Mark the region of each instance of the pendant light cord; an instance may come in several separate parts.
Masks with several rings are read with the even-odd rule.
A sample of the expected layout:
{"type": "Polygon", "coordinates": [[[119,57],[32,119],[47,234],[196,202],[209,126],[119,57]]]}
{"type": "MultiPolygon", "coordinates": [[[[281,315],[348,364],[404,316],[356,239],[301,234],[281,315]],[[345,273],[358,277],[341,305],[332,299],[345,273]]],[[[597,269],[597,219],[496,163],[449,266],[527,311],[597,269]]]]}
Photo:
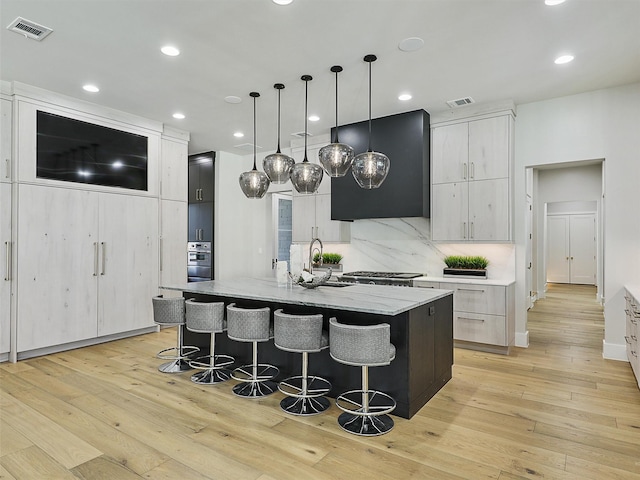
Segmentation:
{"type": "Polygon", "coordinates": [[[304,76],[303,79],[305,82],[305,124],[304,147],[304,157],[303,162],[308,162],[307,153],[307,119],[308,97],[308,80],[307,76],[304,76]]]}
{"type": "Polygon", "coordinates": [[[277,149],[277,153],[279,154],[281,153],[280,140],[280,114],[281,116],[280,109],[280,96],[281,90],[282,89],[278,88],[278,121],[277,126],[278,134],[277,149]]]}
{"type": "Polygon", "coordinates": [[[336,91],[335,99],[335,103],[336,107],[335,114],[336,121],[335,122],[336,127],[335,134],[335,142],[333,143],[339,143],[338,122],[338,76],[339,70],[336,69],[335,74],[335,93],[336,91]]]}
{"type": "Polygon", "coordinates": [[[256,162],[256,96],[253,96],[253,154],[254,152],[253,159],[253,170],[257,171],[256,162]]]}
{"type": "Polygon", "coordinates": [[[371,87],[372,83],[371,78],[372,78],[371,71],[371,61],[369,61],[369,116],[369,131],[368,148],[368,152],[372,152],[371,144],[372,130],[372,121],[371,116],[372,118],[371,105],[371,87]]]}

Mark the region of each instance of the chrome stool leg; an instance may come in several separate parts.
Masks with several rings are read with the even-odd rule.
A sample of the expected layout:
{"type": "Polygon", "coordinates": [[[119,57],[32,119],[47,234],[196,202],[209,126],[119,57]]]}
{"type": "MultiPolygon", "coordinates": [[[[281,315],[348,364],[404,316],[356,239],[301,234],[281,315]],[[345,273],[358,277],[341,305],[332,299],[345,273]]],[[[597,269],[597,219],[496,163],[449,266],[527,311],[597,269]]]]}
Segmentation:
{"type": "Polygon", "coordinates": [[[356,435],[367,436],[376,436],[384,434],[390,431],[394,425],[393,419],[388,414],[396,408],[396,402],[392,397],[382,392],[368,389],[368,366],[362,366],[362,390],[354,390],[346,392],[336,398],[336,404],[343,412],[338,419],[339,425],[345,430],[356,435]]]}
{"type": "Polygon", "coordinates": [[[228,355],[215,355],[215,333],[212,332],[210,336],[210,354],[205,356],[199,357],[189,362],[190,368],[199,369],[203,371],[191,375],[191,381],[197,384],[206,385],[211,385],[231,379],[231,372],[227,367],[234,363],[235,359],[228,355]]]}
{"type": "Polygon", "coordinates": [[[199,348],[194,346],[183,346],[183,325],[181,324],[177,326],[177,346],[162,350],[155,356],[160,359],[165,359],[170,361],[160,365],[158,368],[159,371],[165,373],[178,373],[189,370],[192,368],[189,364],[189,357],[199,351],[199,348]],[[168,352],[175,352],[172,354],[168,352]]]}
{"type": "Polygon", "coordinates": [[[241,382],[233,387],[232,391],[236,395],[248,398],[260,398],[274,393],[277,389],[277,385],[272,379],[278,375],[279,369],[271,364],[258,364],[258,358],[257,341],[253,342],[253,359],[252,364],[244,365],[233,370],[231,374],[232,378],[241,382]]]}
{"type": "Polygon", "coordinates": [[[288,378],[278,384],[278,389],[287,396],[280,403],[281,409],[290,414],[302,416],[306,416],[318,414],[323,412],[329,408],[330,404],[329,400],[323,396],[331,390],[331,383],[323,378],[315,376],[308,376],[308,352],[302,352],[302,375],[288,378]]]}

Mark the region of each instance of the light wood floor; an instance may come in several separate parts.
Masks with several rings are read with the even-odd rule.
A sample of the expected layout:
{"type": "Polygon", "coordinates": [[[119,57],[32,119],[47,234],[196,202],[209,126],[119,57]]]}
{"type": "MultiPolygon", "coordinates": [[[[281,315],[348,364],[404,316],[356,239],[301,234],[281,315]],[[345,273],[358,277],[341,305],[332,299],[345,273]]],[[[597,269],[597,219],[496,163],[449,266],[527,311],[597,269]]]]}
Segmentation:
{"type": "Polygon", "coordinates": [[[121,480],[136,479],[304,479],[543,479],[640,479],[640,393],[627,363],[602,359],[603,318],[592,287],[552,285],[546,299],[537,302],[529,314],[530,347],[505,356],[455,349],[454,378],[410,421],[398,418],[393,432],[379,438],[359,438],[343,432],[336,423],[338,412],[335,406],[320,416],[301,418],[284,415],[278,408],[280,393],[257,402],[233,397],[230,383],[212,387],[199,387],[189,381],[189,375],[159,374],[154,353],[175,341],[171,330],[11,364],[0,364],[0,478],[121,480]]]}

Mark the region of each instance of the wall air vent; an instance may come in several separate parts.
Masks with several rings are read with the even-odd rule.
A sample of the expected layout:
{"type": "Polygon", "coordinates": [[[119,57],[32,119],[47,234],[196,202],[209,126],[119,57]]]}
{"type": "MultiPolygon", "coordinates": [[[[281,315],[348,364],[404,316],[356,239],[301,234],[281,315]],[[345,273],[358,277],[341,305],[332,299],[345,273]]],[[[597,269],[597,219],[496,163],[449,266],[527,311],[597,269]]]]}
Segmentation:
{"type": "Polygon", "coordinates": [[[41,41],[53,31],[52,29],[23,18],[18,16],[13,22],[7,26],[7,29],[25,36],[25,37],[41,41]]]}
{"type": "Polygon", "coordinates": [[[304,138],[306,134],[307,138],[308,137],[314,136],[313,135],[307,132],[301,131],[302,132],[291,133],[291,136],[299,138],[304,138]]]}
{"type": "Polygon", "coordinates": [[[449,107],[454,108],[471,104],[476,102],[470,97],[464,97],[458,99],[452,100],[445,102],[447,103],[449,107]]]}

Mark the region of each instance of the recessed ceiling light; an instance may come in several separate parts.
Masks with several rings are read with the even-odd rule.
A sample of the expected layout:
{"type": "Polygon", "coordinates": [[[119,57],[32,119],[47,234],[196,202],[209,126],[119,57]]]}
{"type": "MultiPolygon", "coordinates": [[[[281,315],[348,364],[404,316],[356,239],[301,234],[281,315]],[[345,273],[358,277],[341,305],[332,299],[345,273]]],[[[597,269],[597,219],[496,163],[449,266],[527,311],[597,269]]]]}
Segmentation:
{"type": "Polygon", "coordinates": [[[184,119],[185,117],[185,115],[181,113],[178,112],[173,114],[173,118],[178,119],[184,119]]]}
{"type": "Polygon", "coordinates": [[[320,117],[316,115],[312,115],[308,117],[308,120],[312,122],[316,122],[320,120],[320,117]]]}
{"type": "Polygon", "coordinates": [[[411,52],[416,51],[420,49],[424,46],[424,40],[418,37],[411,37],[403,40],[399,43],[398,48],[403,51],[407,52],[411,52]]]}
{"type": "Polygon", "coordinates": [[[555,6],[565,2],[565,0],[545,0],[545,4],[549,6],[555,6]]]}
{"type": "Polygon", "coordinates": [[[565,64],[570,62],[574,60],[574,56],[572,55],[563,55],[555,59],[554,63],[557,64],[565,64]]]}
{"type": "Polygon", "coordinates": [[[225,102],[232,104],[236,104],[241,103],[242,99],[240,97],[236,96],[228,96],[224,98],[225,102]]]}
{"type": "Polygon", "coordinates": [[[411,99],[412,97],[412,95],[406,93],[398,96],[398,99],[402,101],[407,101],[411,99]]]}
{"type": "Polygon", "coordinates": [[[83,89],[88,92],[95,93],[99,92],[99,88],[96,86],[91,84],[87,84],[83,86],[83,89]]]}
{"type": "Polygon", "coordinates": [[[291,4],[293,0],[272,0],[273,2],[274,3],[278,5],[287,5],[291,4]]]}
{"type": "Polygon", "coordinates": [[[161,52],[166,55],[169,56],[178,56],[180,53],[179,49],[175,47],[167,45],[161,48],[161,52]]]}
{"type": "Polygon", "coordinates": [[[240,138],[244,137],[244,133],[240,132],[235,132],[233,135],[235,136],[233,137],[240,138]]]}

